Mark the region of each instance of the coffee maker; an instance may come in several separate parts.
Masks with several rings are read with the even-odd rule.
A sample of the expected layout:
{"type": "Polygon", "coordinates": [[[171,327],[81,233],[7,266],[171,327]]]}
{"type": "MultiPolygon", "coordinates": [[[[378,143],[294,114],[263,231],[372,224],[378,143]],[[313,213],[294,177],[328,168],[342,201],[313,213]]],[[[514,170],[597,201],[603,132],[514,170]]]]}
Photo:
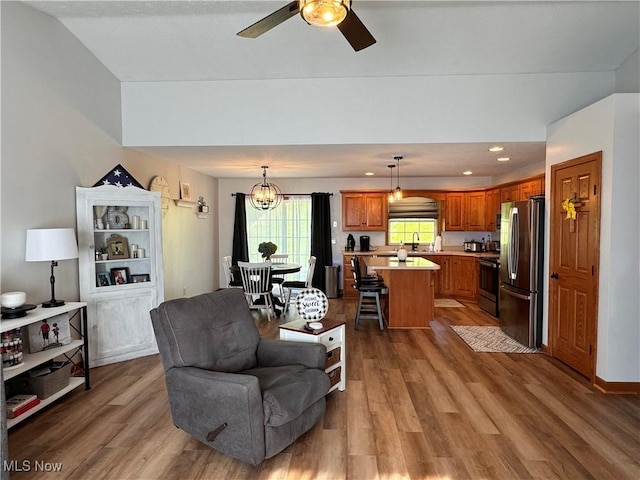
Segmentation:
{"type": "Polygon", "coordinates": [[[359,237],[360,245],[360,251],[364,252],[368,252],[370,249],[370,236],[366,235],[362,235],[359,237]]]}
{"type": "Polygon", "coordinates": [[[349,234],[347,238],[346,250],[349,251],[354,251],[355,249],[355,240],[352,234],[349,234]]]}

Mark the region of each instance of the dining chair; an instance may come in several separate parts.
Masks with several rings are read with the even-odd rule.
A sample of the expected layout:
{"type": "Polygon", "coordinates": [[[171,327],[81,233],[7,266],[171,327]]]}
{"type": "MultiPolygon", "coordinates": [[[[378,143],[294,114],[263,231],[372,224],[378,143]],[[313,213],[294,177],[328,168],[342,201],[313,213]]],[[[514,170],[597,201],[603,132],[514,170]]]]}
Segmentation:
{"type": "Polygon", "coordinates": [[[307,273],[306,281],[287,281],[283,282],[282,286],[284,290],[285,299],[285,303],[283,312],[286,314],[293,293],[295,292],[294,298],[296,297],[298,292],[303,289],[312,287],[312,281],[316,263],[316,256],[310,256],[308,263],[309,265],[307,273]]]}
{"type": "Polygon", "coordinates": [[[232,256],[223,256],[223,264],[224,272],[226,280],[226,288],[243,288],[242,280],[235,280],[231,271],[232,263],[232,256]]]}
{"type": "MultiPolygon", "coordinates": [[[[272,273],[272,283],[274,287],[274,294],[281,299],[284,299],[285,294],[283,286],[284,279],[284,275],[272,273]]],[[[287,263],[289,255],[287,254],[274,254],[270,256],[270,261],[275,264],[281,263],[279,264],[287,263]]]]}
{"type": "Polygon", "coordinates": [[[268,261],[263,263],[237,262],[240,269],[244,292],[250,309],[267,309],[267,315],[270,322],[271,314],[275,314],[275,311],[272,300],[271,269],[271,265],[268,261]]]}

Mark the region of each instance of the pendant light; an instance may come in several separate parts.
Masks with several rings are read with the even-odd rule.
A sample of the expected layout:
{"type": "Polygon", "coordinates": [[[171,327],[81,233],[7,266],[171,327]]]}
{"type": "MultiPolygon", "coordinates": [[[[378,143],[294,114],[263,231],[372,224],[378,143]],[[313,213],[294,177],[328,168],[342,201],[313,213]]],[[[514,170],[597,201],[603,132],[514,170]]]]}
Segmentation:
{"type": "Polygon", "coordinates": [[[401,200],[403,197],[403,193],[401,187],[400,189],[399,180],[399,163],[402,158],[403,160],[403,156],[394,156],[394,160],[396,160],[398,169],[397,172],[397,186],[393,194],[394,198],[394,200],[401,200]]]}
{"type": "Polygon", "coordinates": [[[387,165],[390,170],[390,191],[388,197],[388,202],[393,204],[394,200],[393,179],[393,168],[395,168],[395,164],[391,164],[387,165]]]}
{"type": "Polygon", "coordinates": [[[282,200],[282,194],[279,188],[275,184],[267,182],[266,173],[267,166],[262,166],[263,172],[263,181],[254,185],[251,190],[249,199],[252,206],[259,210],[272,210],[278,207],[282,200]]]}

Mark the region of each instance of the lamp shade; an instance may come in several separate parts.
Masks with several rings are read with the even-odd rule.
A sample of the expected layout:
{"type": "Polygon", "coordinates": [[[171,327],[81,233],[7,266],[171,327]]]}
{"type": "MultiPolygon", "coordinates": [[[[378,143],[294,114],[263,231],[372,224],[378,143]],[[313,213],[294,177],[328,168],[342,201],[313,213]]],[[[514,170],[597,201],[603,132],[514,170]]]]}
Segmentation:
{"type": "Polygon", "coordinates": [[[25,261],[53,261],[78,258],[78,248],[74,230],[71,228],[58,228],[54,229],[33,229],[27,230],[25,261]]]}

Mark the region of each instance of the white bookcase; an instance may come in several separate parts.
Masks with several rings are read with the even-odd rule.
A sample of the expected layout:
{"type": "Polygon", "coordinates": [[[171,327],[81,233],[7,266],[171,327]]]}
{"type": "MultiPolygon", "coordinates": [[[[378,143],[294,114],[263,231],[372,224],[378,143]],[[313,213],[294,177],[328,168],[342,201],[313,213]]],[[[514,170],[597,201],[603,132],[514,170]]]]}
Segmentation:
{"type": "Polygon", "coordinates": [[[119,187],[108,185],[90,188],[76,187],[77,228],[78,234],[80,299],[87,303],[90,335],[90,366],[94,367],[158,353],[150,319],[149,312],[164,300],[163,264],[162,259],[162,214],[160,193],[147,191],[136,187],[119,187]],[[100,247],[108,247],[110,243],[112,256],[104,260],[95,253],[100,247]],[[126,274],[126,283],[115,282],[118,272],[126,274]],[[121,244],[117,237],[124,239],[125,249],[121,244]],[[134,254],[134,245],[137,249],[138,255],[134,254]]]}
{"type": "Polygon", "coordinates": [[[64,306],[43,309],[41,305],[34,310],[28,311],[24,317],[12,319],[3,319],[0,323],[0,333],[22,328],[63,314],[75,312],[80,312],[81,316],[79,334],[81,338],[73,340],[68,344],[34,353],[29,353],[27,348],[23,348],[23,362],[16,366],[3,369],[3,379],[7,381],[19,375],[58,357],[64,356],[70,359],[82,349],[83,359],[82,369],[84,373],[84,377],[70,377],[69,385],[43,400],[36,406],[14,419],[7,419],[7,427],[11,428],[84,383],[86,389],[90,389],[90,381],[88,363],[87,324],[87,304],[82,302],[67,302],[64,306]]]}

